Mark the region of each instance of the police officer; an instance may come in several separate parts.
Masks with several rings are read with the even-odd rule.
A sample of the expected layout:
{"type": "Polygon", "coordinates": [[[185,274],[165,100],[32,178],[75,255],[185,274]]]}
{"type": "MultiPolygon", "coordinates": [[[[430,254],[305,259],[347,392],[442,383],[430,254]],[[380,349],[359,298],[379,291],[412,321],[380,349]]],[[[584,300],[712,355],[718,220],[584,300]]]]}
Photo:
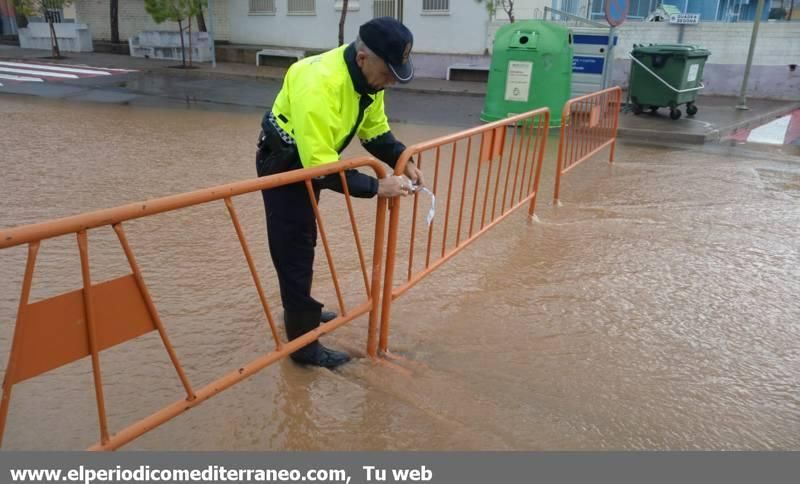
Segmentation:
{"type": "MultiPolygon", "coordinates": [[[[310,168],[338,161],[340,154],[356,135],[372,155],[393,167],[406,147],[392,135],[384,109],[384,88],[397,82],[408,83],[413,77],[414,71],[410,56],[414,36],[403,24],[390,17],[380,17],[363,24],[355,42],[297,62],[290,67],[272,107],[263,118],[256,163],[258,175],[263,176],[299,168],[310,168]]],[[[287,337],[291,340],[317,328],[319,324],[335,318],[337,314],[322,310],[323,305],[310,295],[317,233],[316,221],[305,184],[298,183],[263,191],[270,253],[278,275],[287,337]]],[[[409,160],[403,177],[390,176],[380,180],[354,170],[345,172],[350,195],[364,198],[405,196],[413,191],[412,183],[423,185],[422,172],[409,160]]],[[[296,363],[334,368],[351,360],[346,353],[329,349],[316,341],[291,354],[296,363]]],[[[341,178],[336,174],[313,180],[316,199],[323,188],[343,193],[341,178]]]]}

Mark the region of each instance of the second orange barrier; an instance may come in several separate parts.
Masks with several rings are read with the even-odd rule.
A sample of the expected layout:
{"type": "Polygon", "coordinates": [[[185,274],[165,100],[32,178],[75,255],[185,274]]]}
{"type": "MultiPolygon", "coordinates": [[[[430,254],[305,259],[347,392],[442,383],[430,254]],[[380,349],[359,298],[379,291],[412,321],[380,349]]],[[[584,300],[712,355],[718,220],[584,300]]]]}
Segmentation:
{"type": "Polygon", "coordinates": [[[609,162],[613,162],[616,144],[621,103],[621,87],[615,87],[571,99],[564,106],[560,131],[559,146],[555,178],[554,197],[554,203],[558,202],[560,195],[561,182],[564,175],[576,166],[592,157],[606,147],[610,147],[609,162]]]}
{"type": "Polygon", "coordinates": [[[528,214],[533,215],[537,196],[546,144],[550,115],[548,108],[542,108],[482,126],[414,145],[406,149],[396,165],[394,174],[402,174],[408,161],[412,158],[425,173],[427,184],[436,197],[435,223],[425,227],[419,216],[421,200],[426,196],[417,191],[414,196],[412,213],[409,220],[401,220],[402,200],[393,200],[390,206],[390,215],[381,317],[379,351],[387,352],[392,302],[518,208],[528,203],[528,214]],[[409,248],[405,281],[396,287],[394,279],[397,257],[399,230],[401,222],[410,226],[409,248]],[[416,258],[418,243],[422,245],[423,254],[416,258]]]}

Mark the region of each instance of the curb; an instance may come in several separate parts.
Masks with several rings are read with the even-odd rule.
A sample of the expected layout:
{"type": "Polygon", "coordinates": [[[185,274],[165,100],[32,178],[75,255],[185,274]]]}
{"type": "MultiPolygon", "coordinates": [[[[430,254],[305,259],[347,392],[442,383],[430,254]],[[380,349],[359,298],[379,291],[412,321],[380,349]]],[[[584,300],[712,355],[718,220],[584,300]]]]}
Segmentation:
{"type": "Polygon", "coordinates": [[[712,125],[707,133],[694,133],[659,131],[651,129],[642,129],[618,127],[618,135],[620,139],[651,141],[655,138],[660,142],[678,143],[696,145],[721,142],[727,136],[739,129],[749,129],[757,127],[775,119],[779,118],[800,108],[800,102],[796,102],[751,118],[745,119],[723,127],[712,125]]]}
{"type": "MultiPolygon", "coordinates": [[[[180,70],[169,67],[154,67],[140,70],[140,72],[163,73],[188,75],[209,78],[213,78],[237,80],[263,80],[283,82],[284,76],[266,74],[260,75],[242,74],[223,72],[215,72],[207,70],[180,70]]],[[[486,93],[460,90],[418,87],[403,87],[398,86],[390,88],[396,91],[423,94],[443,95],[473,97],[484,97],[486,93]]]]}
{"type": "MultiPolygon", "coordinates": [[[[282,82],[284,77],[283,75],[260,74],[244,74],[224,72],[216,72],[205,69],[194,69],[182,70],[167,66],[153,66],[141,67],[134,65],[127,65],[123,62],[114,64],[112,68],[134,69],[141,73],[157,73],[173,75],[177,75],[236,80],[264,80],[282,82]]],[[[398,86],[391,89],[404,92],[423,94],[443,95],[473,97],[481,97],[485,96],[485,92],[478,92],[441,88],[419,87],[402,87],[398,86]]],[[[32,58],[21,57],[17,55],[4,55],[0,50],[0,59],[19,61],[23,62],[31,60],[32,58]]],[[[66,59],[64,63],[69,63],[70,59],[66,59]]]]}
{"type": "Polygon", "coordinates": [[[800,102],[795,102],[786,106],[740,122],[717,130],[718,137],[711,141],[721,141],[721,139],[739,129],[749,129],[754,128],[773,120],[784,116],[800,108],[800,102]]]}

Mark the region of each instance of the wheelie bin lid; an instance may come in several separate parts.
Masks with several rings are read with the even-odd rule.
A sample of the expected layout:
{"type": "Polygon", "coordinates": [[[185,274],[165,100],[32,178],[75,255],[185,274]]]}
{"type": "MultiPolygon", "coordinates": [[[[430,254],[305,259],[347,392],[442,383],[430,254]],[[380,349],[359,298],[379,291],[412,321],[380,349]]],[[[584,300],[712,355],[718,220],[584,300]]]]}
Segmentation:
{"type": "Polygon", "coordinates": [[[707,50],[698,46],[685,44],[652,44],[648,45],[635,45],[633,51],[633,55],[679,55],[689,57],[707,57],[711,55],[710,51],[707,50]]]}

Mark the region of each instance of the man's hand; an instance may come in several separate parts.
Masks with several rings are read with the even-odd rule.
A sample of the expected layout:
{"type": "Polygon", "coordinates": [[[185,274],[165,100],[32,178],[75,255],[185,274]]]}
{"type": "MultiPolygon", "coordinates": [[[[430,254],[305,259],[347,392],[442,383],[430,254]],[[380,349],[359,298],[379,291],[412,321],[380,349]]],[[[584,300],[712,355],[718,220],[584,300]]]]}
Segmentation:
{"type": "Polygon", "coordinates": [[[410,180],[403,176],[397,176],[391,175],[379,180],[378,196],[390,198],[401,196],[405,196],[412,192],[413,192],[412,183],[410,180]]]}
{"type": "Polygon", "coordinates": [[[422,172],[416,165],[413,160],[409,160],[406,165],[404,173],[407,178],[420,187],[425,185],[422,172]]]}

